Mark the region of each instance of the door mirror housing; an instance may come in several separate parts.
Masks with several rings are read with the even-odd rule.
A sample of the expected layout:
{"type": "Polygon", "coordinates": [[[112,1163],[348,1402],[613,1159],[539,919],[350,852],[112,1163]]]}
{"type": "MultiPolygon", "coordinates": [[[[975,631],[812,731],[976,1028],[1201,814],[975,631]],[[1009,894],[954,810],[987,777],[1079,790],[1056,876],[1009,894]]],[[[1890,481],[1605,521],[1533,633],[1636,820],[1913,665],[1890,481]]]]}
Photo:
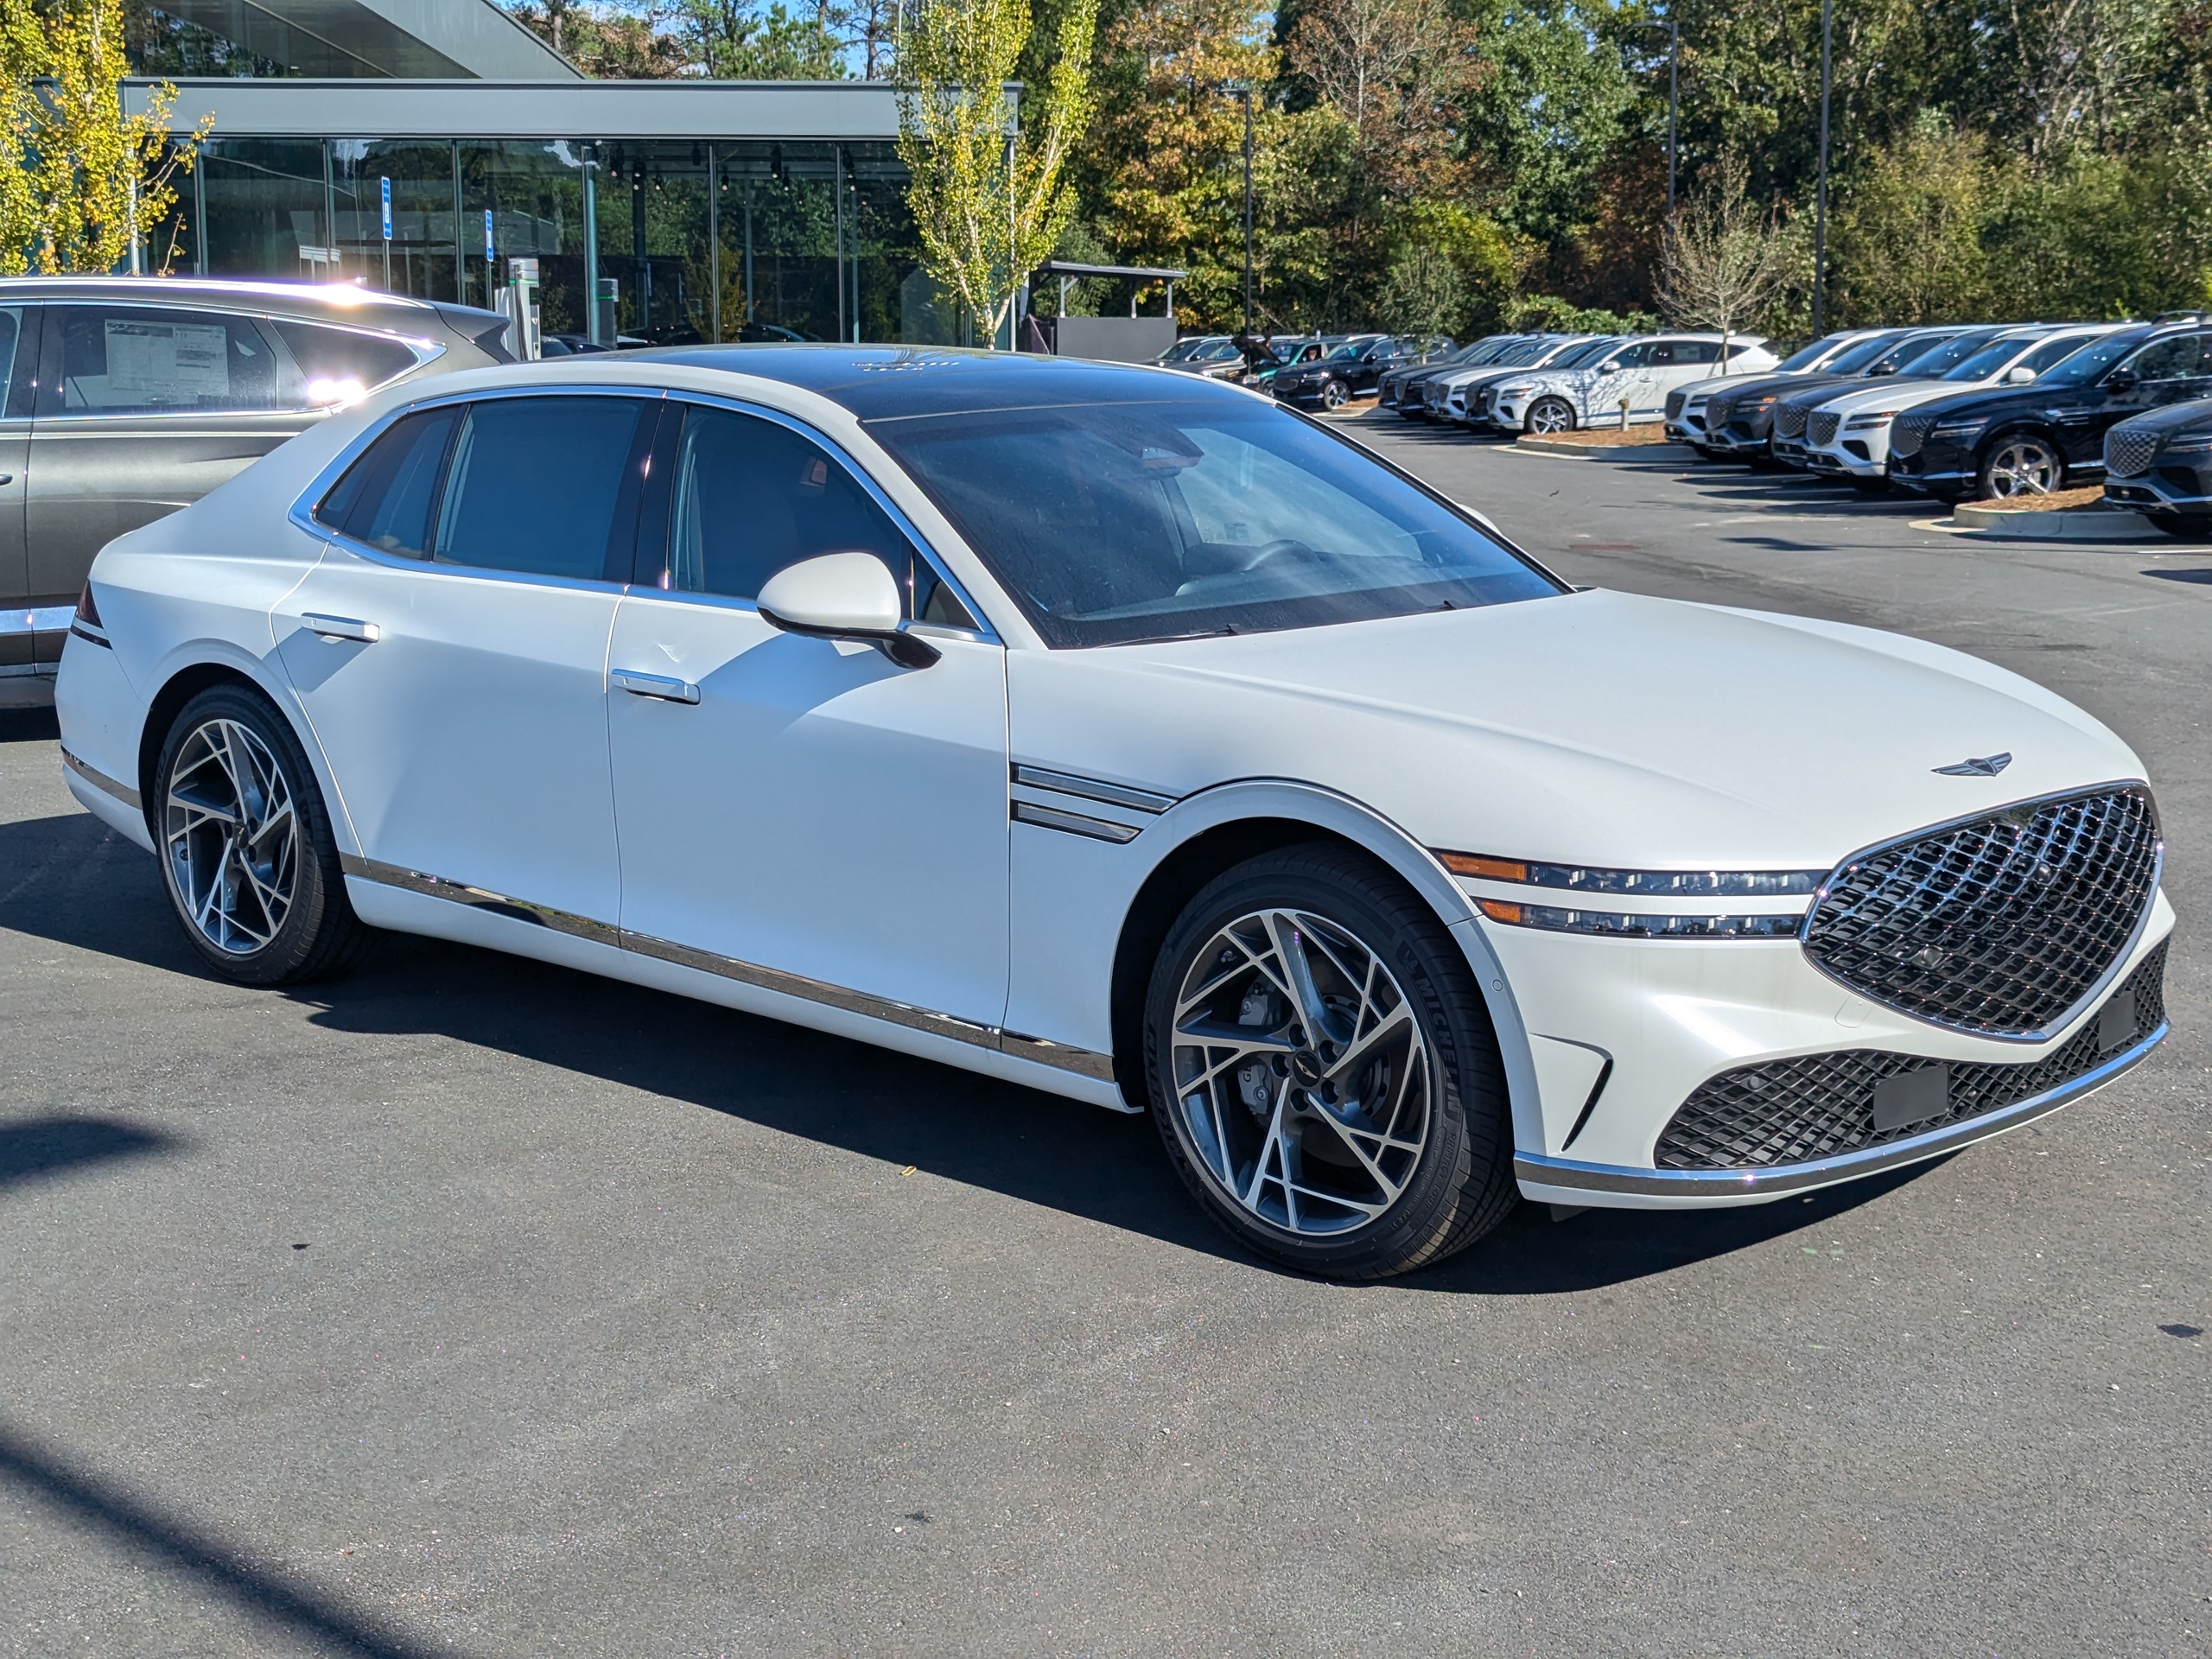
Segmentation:
{"type": "Polygon", "coordinates": [[[1617,372],[1621,369],[1622,365],[1619,359],[1608,359],[1599,366],[1597,372],[1603,374],[1617,372]]]}
{"type": "Polygon", "coordinates": [[[897,582],[881,561],[868,553],[850,551],[824,554],[798,562],[773,574],[763,586],[755,602],[763,619],[782,631],[810,637],[860,641],[874,645],[903,668],[925,668],[938,661],[942,653],[927,641],[902,631],[903,605],[897,582]]]}
{"type": "Polygon", "coordinates": [[[2027,365],[2022,364],[2014,366],[2006,372],[2005,380],[2007,385],[2024,385],[2031,383],[2037,378],[2036,372],[2027,365]]]}

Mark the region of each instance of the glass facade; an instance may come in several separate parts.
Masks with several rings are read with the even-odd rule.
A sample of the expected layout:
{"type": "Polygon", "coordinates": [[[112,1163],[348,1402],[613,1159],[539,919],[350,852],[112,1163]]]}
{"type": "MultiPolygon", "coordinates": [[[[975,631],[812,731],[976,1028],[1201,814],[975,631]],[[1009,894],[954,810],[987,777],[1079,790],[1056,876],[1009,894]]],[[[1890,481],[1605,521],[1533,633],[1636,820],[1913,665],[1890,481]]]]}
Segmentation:
{"type": "Polygon", "coordinates": [[[175,225],[164,228],[169,270],[203,275],[344,280],[433,299],[490,305],[512,256],[537,258],[543,333],[589,336],[592,280],[613,297],[613,327],[621,338],[664,344],[773,339],[944,343],[952,340],[950,308],[924,273],[894,146],[884,142],[277,139],[213,137],[182,190],[175,225]]]}

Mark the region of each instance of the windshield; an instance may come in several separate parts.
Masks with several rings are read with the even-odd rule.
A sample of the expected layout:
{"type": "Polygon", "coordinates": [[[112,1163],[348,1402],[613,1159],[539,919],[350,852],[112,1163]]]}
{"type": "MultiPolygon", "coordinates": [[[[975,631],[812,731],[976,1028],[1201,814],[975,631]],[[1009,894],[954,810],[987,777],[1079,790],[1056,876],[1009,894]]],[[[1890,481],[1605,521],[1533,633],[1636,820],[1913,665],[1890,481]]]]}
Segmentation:
{"type": "Polygon", "coordinates": [[[1521,342],[1493,360],[1499,366],[1518,366],[1530,364],[1553,348],[1556,342],[1541,339],[1521,342]]]}
{"type": "Polygon", "coordinates": [[[1338,346],[1329,353],[1329,360],[1345,360],[1359,357],[1376,342],[1370,340],[1348,340],[1338,346]]]}
{"type": "Polygon", "coordinates": [[[1941,377],[1951,368],[1974,354],[1993,338],[1993,330],[1977,330],[1960,334],[1930,347],[1909,361],[1902,372],[1916,377],[1941,377]]]}
{"type": "Polygon", "coordinates": [[[868,429],[953,523],[1051,646],[1062,649],[1225,632],[1266,632],[1548,596],[1562,590],[1471,523],[1358,447],[1294,414],[1239,396],[938,414],[872,421],[868,429]]]}
{"type": "Polygon", "coordinates": [[[1583,343],[1552,360],[1547,366],[1556,369],[1582,366],[1605,355],[1620,343],[1617,338],[1605,337],[1583,343]]]}
{"type": "Polygon", "coordinates": [[[1998,373],[2030,346],[2035,337],[2016,335],[1999,339],[1985,346],[1939,377],[1948,381],[1967,382],[1986,379],[1998,373]]]}
{"type": "Polygon", "coordinates": [[[1206,346],[1195,355],[1194,360],[1216,361],[1242,356],[1242,352],[1233,340],[1225,340],[1206,346]]]}
{"type": "Polygon", "coordinates": [[[1897,342],[1869,367],[1867,373],[1878,376],[1898,373],[1922,357],[1939,348],[1953,337],[1950,334],[1936,335],[1916,335],[1897,342]]]}
{"type": "Polygon", "coordinates": [[[1186,360],[1206,346],[1209,341],[1204,337],[1193,337],[1179,340],[1157,360],[1164,363],[1186,360]]]}
{"type": "Polygon", "coordinates": [[[1828,336],[1804,346],[1778,364],[1771,372],[1791,373],[1808,368],[1821,360],[1824,354],[1837,349],[1840,336],[1828,336]]]}
{"type": "Polygon", "coordinates": [[[2107,367],[2141,344],[2147,336],[2136,333],[2098,339],[2040,376],[2041,384],[2079,386],[2094,380],[2107,367]]]}
{"type": "Polygon", "coordinates": [[[1512,341],[1506,338],[1482,340],[1464,347],[1447,360],[1452,363],[1482,364],[1493,361],[1510,347],[1512,341]]]}
{"type": "Polygon", "coordinates": [[[1823,372],[1850,376],[1867,369],[1891,349],[1897,340],[1896,334],[1883,334],[1872,337],[1845,351],[1826,366],[1823,372]]]}

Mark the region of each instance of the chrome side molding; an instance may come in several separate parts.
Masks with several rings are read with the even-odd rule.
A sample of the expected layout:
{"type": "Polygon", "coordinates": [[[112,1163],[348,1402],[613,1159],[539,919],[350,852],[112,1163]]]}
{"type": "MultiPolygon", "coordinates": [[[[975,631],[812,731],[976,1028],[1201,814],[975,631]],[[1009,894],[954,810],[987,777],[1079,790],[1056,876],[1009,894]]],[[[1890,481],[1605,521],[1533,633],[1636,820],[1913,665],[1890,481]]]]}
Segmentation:
{"type": "Polygon", "coordinates": [[[732,958],[487,890],[351,854],[340,854],[341,870],[348,876],[451,902],[785,995],[1009,1055],[1099,1081],[1113,1082],[1113,1057],[896,1001],[772,968],[732,958]]]}
{"type": "Polygon", "coordinates": [[[60,751],[65,767],[82,778],[89,784],[135,810],[143,810],[143,798],[138,790],[110,777],[88,764],[65,747],[60,751]]]}

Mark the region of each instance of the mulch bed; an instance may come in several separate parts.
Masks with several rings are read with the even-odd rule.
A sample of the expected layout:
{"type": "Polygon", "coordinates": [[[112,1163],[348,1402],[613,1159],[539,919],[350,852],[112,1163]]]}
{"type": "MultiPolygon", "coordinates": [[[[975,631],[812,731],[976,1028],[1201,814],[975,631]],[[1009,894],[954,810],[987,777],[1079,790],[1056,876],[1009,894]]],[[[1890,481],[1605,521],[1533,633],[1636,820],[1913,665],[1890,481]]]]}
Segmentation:
{"type": "Polygon", "coordinates": [[[1547,435],[1547,441],[1591,448],[1630,447],[1668,442],[1662,423],[1655,422],[1631,425],[1624,430],[1619,428],[1581,429],[1568,433],[1547,435]]]}
{"type": "Polygon", "coordinates": [[[2103,500],[2102,485],[2093,485],[2038,495],[2017,496],[1974,501],[1965,505],[1979,509],[2033,512],[2078,510],[2093,506],[2103,500]]]}

